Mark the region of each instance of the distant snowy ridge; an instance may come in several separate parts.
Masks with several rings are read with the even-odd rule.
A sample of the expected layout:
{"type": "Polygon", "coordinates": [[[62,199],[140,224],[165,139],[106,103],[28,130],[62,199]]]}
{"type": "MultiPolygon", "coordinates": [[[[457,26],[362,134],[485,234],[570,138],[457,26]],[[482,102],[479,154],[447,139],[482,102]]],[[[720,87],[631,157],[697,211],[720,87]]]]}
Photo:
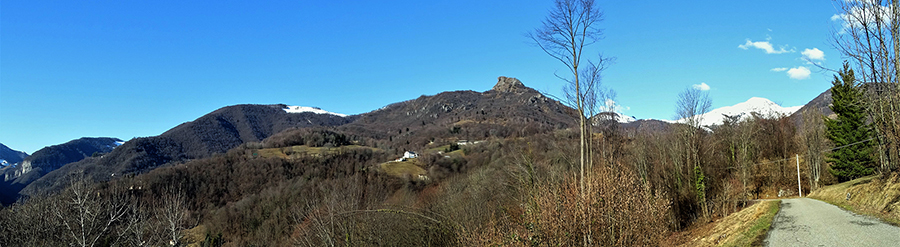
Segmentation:
{"type": "MultiPolygon", "coordinates": [[[[800,109],[803,106],[782,107],[768,99],[757,97],[753,97],[746,101],[732,106],[720,107],[702,115],[701,125],[704,126],[720,125],[724,123],[725,117],[724,115],[732,116],[739,115],[741,120],[749,119],[752,115],[751,113],[755,112],[764,116],[790,115],[800,109]]],[[[674,121],[666,121],[670,122],[685,123],[686,119],[681,119],[674,121]]]]}
{"type": "Polygon", "coordinates": [[[119,140],[121,141],[115,141],[110,145],[105,145],[108,147],[115,148],[120,146],[124,144],[126,142],[119,140]]]}
{"type": "Polygon", "coordinates": [[[629,123],[637,121],[634,117],[628,116],[621,113],[608,111],[609,112],[602,112],[598,114],[591,118],[595,125],[599,124],[604,121],[609,120],[614,120],[619,123],[629,123]]]}
{"type": "Polygon", "coordinates": [[[316,107],[294,106],[286,106],[283,110],[288,113],[300,113],[309,112],[319,114],[327,114],[334,115],[342,117],[347,117],[347,115],[343,114],[335,113],[326,111],[316,107]]]}
{"type": "Polygon", "coordinates": [[[625,115],[621,113],[615,113],[619,116],[617,116],[617,121],[620,123],[628,123],[635,122],[636,120],[634,117],[625,115]]]}

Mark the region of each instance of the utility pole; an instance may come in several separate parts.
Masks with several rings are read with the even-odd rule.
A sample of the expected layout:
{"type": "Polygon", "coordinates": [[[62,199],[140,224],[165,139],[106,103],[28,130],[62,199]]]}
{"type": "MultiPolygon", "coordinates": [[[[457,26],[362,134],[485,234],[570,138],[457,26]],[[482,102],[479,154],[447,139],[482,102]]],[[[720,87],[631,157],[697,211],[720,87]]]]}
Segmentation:
{"type": "Polygon", "coordinates": [[[802,190],[800,178],[799,161],[799,154],[796,154],[796,160],[797,168],[798,186],[798,192],[800,197],[802,197],[802,190]]]}

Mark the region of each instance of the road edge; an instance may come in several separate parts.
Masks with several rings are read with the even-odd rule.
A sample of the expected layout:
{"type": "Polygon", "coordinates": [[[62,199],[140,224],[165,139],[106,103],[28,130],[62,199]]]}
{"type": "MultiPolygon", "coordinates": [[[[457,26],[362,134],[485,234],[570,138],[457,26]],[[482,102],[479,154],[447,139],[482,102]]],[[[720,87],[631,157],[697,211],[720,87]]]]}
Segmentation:
{"type": "Polygon", "coordinates": [[[879,220],[881,222],[890,225],[900,227],[900,219],[897,219],[885,216],[885,215],[879,212],[874,212],[870,210],[864,209],[852,204],[845,201],[836,201],[825,198],[814,196],[807,197],[807,198],[821,201],[837,207],[843,210],[854,214],[868,217],[879,220]]]}
{"type": "Polygon", "coordinates": [[[775,217],[781,209],[781,200],[773,200],[771,201],[765,201],[759,203],[766,203],[768,207],[765,214],[758,218],[748,229],[741,233],[740,237],[731,242],[726,242],[721,246],[762,246],[763,241],[766,239],[771,228],[772,223],[775,217]]]}

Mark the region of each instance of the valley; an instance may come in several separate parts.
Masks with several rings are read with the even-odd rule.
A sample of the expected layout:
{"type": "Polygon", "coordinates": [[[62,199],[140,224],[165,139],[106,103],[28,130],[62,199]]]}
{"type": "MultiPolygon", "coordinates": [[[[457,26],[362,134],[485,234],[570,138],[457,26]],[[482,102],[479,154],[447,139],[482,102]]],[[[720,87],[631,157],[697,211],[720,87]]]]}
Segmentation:
{"type": "MultiPolygon", "coordinates": [[[[487,92],[457,91],[425,96],[359,115],[347,116],[314,108],[279,105],[242,105],[225,107],[156,136],[129,140],[100,155],[92,155],[37,176],[21,190],[31,203],[12,206],[20,211],[32,207],[54,208],[53,199],[76,193],[74,185],[88,183],[81,188],[123,195],[117,201],[130,212],[121,217],[136,217],[168,204],[173,196],[182,209],[174,236],[194,235],[188,246],[219,241],[247,244],[278,243],[285,246],[298,241],[326,241],[322,234],[348,234],[365,246],[392,243],[486,243],[500,240],[495,230],[507,228],[524,236],[539,233],[522,227],[523,222],[544,222],[549,215],[510,203],[531,201],[536,206],[555,196],[540,189],[549,186],[563,194],[571,181],[565,176],[576,166],[567,154],[572,150],[570,108],[535,91],[514,78],[500,77],[496,86],[487,92]],[[389,232],[389,239],[375,238],[372,219],[398,227],[389,232]],[[326,221],[343,227],[325,232],[313,227],[326,221]],[[525,213],[512,221],[496,222],[498,216],[509,217],[525,213]],[[248,228],[233,222],[258,222],[248,228]],[[131,203],[145,206],[125,207],[131,203]]],[[[646,151],[632,147],[652,138],[663,138],[680,124],[651,120],[624,121],[597,117],[593,140],[601,152],[596,154],[601,165],[591,170],[598,175],[596,187],[609,195],[638,192],[643,199],[661,203],[649,208],[597,208],[599,216],[630,217],[647,213],[645,220],[659,226],[660,233],[687,223],[672,206],[672,194],[684,193],[666,186],[677,164],[647,163],[645,167],[627,165],[643,163],[634,156],[646,151]]],[[[787,120],[789,112],[768,101],[749,107],[752,100],[724,111],[742,118],[741,122],[776,121],[755,118],[763,115],[787,120]],[[749,112],[726,111],[735,107],[749,112]],[[779,114],[757,114],[769,110],[779,114]]],[[[722,202],[724,214],[753,198],[739,193],[722,202]]],[[[729,131],[726,126],[710,125],[710,138],[729,131]]],[[[666,235],[655,235],[629,240],[648,243],[662,239],[666,235]]],[[[751,185],[766,192],[779,186],[778,182],[751,185]]],[[[720,193],[735,193],[746,189],[727,187],[720,193]]],[[[149,232],[139,232],[131,237],[152,237],[149,232]]],[[[27,220],[30,216],[22,214],[8,220],[27,220]]],[[[23,235],[11,240],[32,243],[23,235]]],[[[95,198],[101,201],[115,198],[95,198]]]]}
{"type": "Polygon", "coordinates": [[[460,1],[96,2],[61,2],[6,1],[0,11],[0,193],[0,246],[169,246],[212,247],[251,246],[705,246],[886,245],[896,241],[896,227],[881,223],[898,221],[900,168],[900,1],[784,1],[749,4],[729,1],[657,2],[572,0],[532,1],[460,1]]]}

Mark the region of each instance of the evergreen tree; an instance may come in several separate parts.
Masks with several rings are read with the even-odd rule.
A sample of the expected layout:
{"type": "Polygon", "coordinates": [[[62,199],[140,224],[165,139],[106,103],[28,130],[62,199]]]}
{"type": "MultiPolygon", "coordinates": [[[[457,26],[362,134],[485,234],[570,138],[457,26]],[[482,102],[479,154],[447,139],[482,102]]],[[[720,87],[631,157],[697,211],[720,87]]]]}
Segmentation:
{"type": "Polygon", "coordinates": [[[825,118],[825,124],[827,129],[826,137],[832,141],[835,146],[844,148],[837,149],[826,155],[827,161],[831,163],[830,173],[843,182],[874,173],[874,162],[872,156],[873,148],[867,141],[872,137],[873,129],[866,121],[865,109],[863,103],[863,91],[860,85],[855,82],[854,73],[845,62],[843,70],[839,72],[839,76],[835,76],[831,90],[833,103],[830,107],[837,115],[837,119],[825,118]]]}

